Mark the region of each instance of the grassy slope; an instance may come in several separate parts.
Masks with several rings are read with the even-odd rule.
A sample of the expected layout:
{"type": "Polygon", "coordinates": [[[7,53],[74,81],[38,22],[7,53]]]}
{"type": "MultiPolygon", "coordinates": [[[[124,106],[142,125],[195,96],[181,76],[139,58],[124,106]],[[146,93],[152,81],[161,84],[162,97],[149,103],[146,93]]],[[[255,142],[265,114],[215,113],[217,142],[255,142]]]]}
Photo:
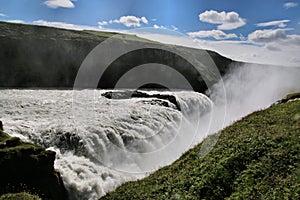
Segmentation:
{"type": "Polygon", "coordinates": [[[41,198],[36,195],[34,195],[27,193],[23,192],[21,193],[9,194],[5,194],[1,196],[0,195],[0,200],[41,200],[41,198]]]}
{"type": "MultiPolygon", "coordinates": [[[[113,36],[117,37],[124,44],[135,42],[137,44],[156,46],[160,48],[160,46],[173,48],[184,52],[188,55],[194,54],[196,55],[201,54],[202,50],[163,44],[138,37],[134,35],[128,35],[105,32],[68,30],[42,26],[16,24],[0,22],[0,79],[0,87],[5,87],[9,88],[14,87],[45,87],[49,88],[53,87],[68,88],[72,88],[79,68],[81,64],[88,54],[100,43],[113,36]]],[[[153,56],[158,60],[151,60],[152,62],[165,64],[171,66],[180,63],[182,69],[188,73],[187,77],[195,77],[194,73],[190,66],[185,67],[181,60],[175,56],[167,56],[162,53],[156,56],[155,51],[147,51],[147,53],[139,52],[143,55],[135,54],[131,57],[126,57],[125,61],[116,59],[120,62],[114,62],[118,69],[124,68],[124,62],[131,66],[139,66],[144,59],[153,56]]],[[[219,68],[221,73],[225,73],[233,61],[222,56],[214,52],[208,51],[208,52],[219,68]]],[[[107,76],[118,77],[119,70],[107,76]]]]}
{"type": "Polygon", "coordinates": [[[126,183],[113,192],[102,198],[105,199],[225,199],[300,199],[300,100],[273,106],[265,110],[253,113],[220,132],[220,137],[216,145],[206,157],[200,159],[199,152],[201,144],[185,153],[181,158],[171,165],[161,169],[144,179],[139,181],[126,183]]]}
{"type": "MultiPolygon", "coordinates": [[[[116,34],[111,32],[80,31],[41,26],[28,25],[0,22],[0,71],[0,87],[72,87],[78,70],[82,62],[91,50],[106,39],[116,34]]],[[[135,36],[130,36],[129,40],[150,43],[150,41],[145,39],[139,38],[135,36]]]]}

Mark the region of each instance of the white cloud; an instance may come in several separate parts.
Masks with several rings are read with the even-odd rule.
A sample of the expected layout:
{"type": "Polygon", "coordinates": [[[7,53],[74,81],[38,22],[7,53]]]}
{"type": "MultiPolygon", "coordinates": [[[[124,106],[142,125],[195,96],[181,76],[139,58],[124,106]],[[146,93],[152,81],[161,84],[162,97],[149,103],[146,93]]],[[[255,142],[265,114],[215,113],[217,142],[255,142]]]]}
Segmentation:
{"type": "Polygon", "coordinates": [[[212,30],[208,31],[202,31],[194,32],[190,32],[187,34],[193,37],[204,38],[208,37],[212,37],[218,40],[228,39],[233,38],[237,38],[237,35],[235,34],[227,34],[220,30],[212,30]]]}
{"type": "Polygon", "coordinates": [[[239,61],[255,63],[288,66],[300,66],[300,59],[298,59],[300,50],[300,39],[300,35],[287,35],[287,39],[280,42],[282,43],[274,42],[267,45],[269,46],[261,45],[254,45],[247,41],[232,41],[228,40],[218,41],[211,41],[200,39],[192,39],[185,37],[181,36],[167,35],[148,33],[138,34],[138,36],[142,37],[156,41],[169,44],[173,44],[195,48],[211,50],[217,52],[222,55],[231,59],[239,61]],[[298,41],[299,45],[296,45],[296,41],[298,41]]]}
{"type": "MultiPolygon", "coordinates": [[[[158,29],[168,29],[166,26],[154,24],[153,27],[153,28],[158,29]]],[[[176,26],[172,25],[171,24],[171,28],[173,31],[177,31],[178,29],[176,26]]]]}
{"type": "Polygon", "coordinates": [[[91,26],[79,25],[67,23],[61,22],[51,22],[43,20],[35,20],[37,21],[33,21],[33,24],[45,26],[49,26],[52,27],[68,29],[75,30],[101,30],[97,27],[91,26]]]}
{"type": "Polygon", "coordinates": [[[238,28],[245,25],[246,24],[245,19],[242,19],[237,12],[228,12],[226,13],[225,11],[219,12],[212,10],[209,11],[206,11],[200,14],[199,17],[200,21],[206,22],[214,24],[220,24],[218,27],[218,29],[223,30],[230,30],[238,28]]]}
{"type": "Polygon", "coordinates": [[[142,17],[141,20],[144,24],[148,24],[148,19],[147,21],[146,17],[142,17]]]}
{"type": "Polygon", "coordinates": [[[26,23],[22,20],[5,20],[5,22],[14,23],[23,24],[26,23]]]}
{"type": "Polygon", "coordinates": [[[177,29],[179,28],[173,25],[171,25],[171,28],[175,31],[179,30],[177,29]]]}
{"type": "Polygon", "coordinates": [[[239,40],[245,41],[247,39],[244,35],[240,33],[239,38],[241,39],[239,40]]]}
{"type": "Polygon", "coordinates": [[[108,25],[108,22],[106,21],[100,21],[102,22],[98,22],[98,27],[101,28],[104,26],[108,25]]]}
{"type": "Polygon", "coordinates": [[[0,13],[0,17],[5,17],[8,16],[2,13],[0,13]]]}
{"type": "Polygon", "coordinates": [[[284,45],[273,43],[272,46],[268,45],[269,46],[257,46],[249,44],[230,41],[205,41],[201,40],[203,41],[199,41],[199,46],[202,48],[215,51],[225,56],[234,60],[248,62],[264,64],[280,65],[287,66],[300,66],[300,62],[295,62],[295,58],[298,58],[299,53],[300,49],[300,46],[292,46],[292,44],[284,45]]]}
{"type": "Polygon", "coordinates": [[[298,5],[298,3],[294,2],[288,2],[284,4],[284,8],[288,9],[291,8],[299,6],[298,5]]]}
{"type": "Polygon", "coordinates": [[[160,26],[156,24],[155,25],[154,23],[153,28],[158,29],[166,29],[166,27],[161,25],[160,26]]]}
{"type": "Polygon", "coordinates": [[[43,3],[46,3],[44,4],[51,8],[55,8],[54,9],[59,7],[66,8],[73,8],[75,7],[72,1],[70,0],[47,0],[43,3]]]}
{"type": "Polygon", "coordinates": [[[96,26],[92,26],[80,25],[68,23],[62,22],[57,22],[41,20],[42,19],[38,20],[37,20],[30,23],[31,24],[45,26],[60,28],[64,29],[77,30],[90,30],[99,31],[114,32],[125,33],[125,31],[124,30],[110,29],[106,28],[102,28],[100,25],[96,26]]]}
{"type": "Polygon", "coordinates": [[[286,27],[286,23],[290,22],[290,20],[275,20],[277,21],[272,21],[260,23],[256,24],[256,26],[261,27],[276,26],[280,27],[278,28],[282,28],[286,27]]]}
{"type": "Polygon", "coordinates": [[[115,23],[120,23],[126,26],[127,27],[140,27],[142,23],[147,24],[148,24],[148,19],[147,21],[146,17],[141,17],[141,18],[134,16],[123,16],[118,19],[112,20],[109,21],[110,24],[115,23]]]}
{"type": "Polygon", "coordinates": [[[108,22],[106,21],[101,21],[103,22],[98,22],[98,25],[102,26],[107,25],[108,25],[108,22]]]}
{"type": "Polygon", "coordinates": [[[290,44],[293,45],[300,46],[300,35],[287,35],[287,37],[288,39],[284,41],[281,41],[284,43],[288,45],[290,44]]]}
{"type": "Polygon", "coordinates": [[[248,37],[249,41],[257,43],[267,43],[276,41],[284,39],[287,39],[287,36],[285,32],[286,30],[290,30],[288,29],[273,29],[275,30],[269,29],[265,29],[267,30],[257,30],[249,34],[248,37]]]}

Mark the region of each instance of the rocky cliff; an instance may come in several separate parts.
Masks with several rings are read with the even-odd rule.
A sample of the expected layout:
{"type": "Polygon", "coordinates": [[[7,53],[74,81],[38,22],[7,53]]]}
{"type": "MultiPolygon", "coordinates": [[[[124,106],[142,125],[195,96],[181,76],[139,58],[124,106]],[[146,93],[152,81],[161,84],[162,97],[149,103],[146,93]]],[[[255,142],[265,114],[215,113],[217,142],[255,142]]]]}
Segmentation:
{"type": "Polygon", "coordinates": [[[59,173],[54,170],[55,152],[46,150],[42,147],[29,143],[21,141],[18,137],[12,137],[0,130],[0,195],[8,193],[12,193],[27,192],[32,194],[36,194],[43,199],[48,199],[63,200],[67,199],[67,193],[59,173]]]}

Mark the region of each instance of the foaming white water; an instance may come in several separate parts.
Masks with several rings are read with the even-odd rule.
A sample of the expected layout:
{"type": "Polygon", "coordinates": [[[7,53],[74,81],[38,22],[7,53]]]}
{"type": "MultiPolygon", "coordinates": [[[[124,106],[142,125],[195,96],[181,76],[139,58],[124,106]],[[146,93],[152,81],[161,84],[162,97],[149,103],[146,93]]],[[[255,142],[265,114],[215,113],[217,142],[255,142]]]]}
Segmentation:
{"type": "MultiPolygon", "coordinates": [[[[0,107],[1,119],[4,123],[6,132],[21,137],[26,140],[42,145],[57,152],[55,167],[60,173],[72,199],[96,199],[124,182],[142,177],[156,169],[172,162],[191,146],[195,137],[199,138],[196,119],[211,109],[212,103],[206,96],[193,92],[160,92],[158,93],[176,97],[177,101],[180,106],[181,111],[169,101],[164,99],[150,98],[114,99],[108,99],[100,95],[106,91],[92,90],[73,91],[53,90],[0,90],[0,107]],[[74,93],[80,92],[83,98],[90,94],[93,98],[74,99],[74,93]]],[[[147,92],[151,95],[156,92],[147,92]]]]}
{"type": "MultiPolygon", "coordinates": [[[[178,92],[174,94],[181,107],[182,111],[177,110],[175,105],[167,101],[153,98],[138,98],[118,100],[114,99],[107,99],[101,96],[104,91],[80,91],[82,99],[73,98],[73,91],[43,90],[0,90],[0,117],[3,122],[7,132],[24,138],[47,147],[57,152],[55,167],[61,172],[63,180],[69,191],[72,199],[95,199],[125,182],[145,176],[148,172],[170,163],[176,159],[193,144],[197,143],[203,139],[207,133],[213,133],[219,130],[253,111],[267,107],[287,94],[300,91],[300,68],[278,68],[263,66],[247,65],[234,71],[224,77],[224,81],[217,84],[210,90],[210,96],[214,103],[213,110],[214,116],[210,121],[210,115],[202,115],[212,107],[211,101],[206,97],[200,94],[192,92],[178,92]],[[226,111],[225,124],[222,112],[226,111]],[[220,95],[225,88],[226,96],[220,95]],[[93,96],[92,100],[84,97],[93,96]],[[75,103],[74,109],[73,99],[75,103]]],[[[152,94],[157,92],[148,92],[152,94]]],[[[167,92],[165,94],[173,95],[167,92]]]]}

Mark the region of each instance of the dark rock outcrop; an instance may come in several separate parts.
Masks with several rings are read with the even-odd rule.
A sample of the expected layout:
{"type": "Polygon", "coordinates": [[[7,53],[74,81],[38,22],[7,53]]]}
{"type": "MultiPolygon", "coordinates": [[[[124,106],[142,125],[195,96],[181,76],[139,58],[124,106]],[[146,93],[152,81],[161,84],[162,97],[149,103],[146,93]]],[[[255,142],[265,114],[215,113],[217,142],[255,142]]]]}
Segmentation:
{"type": "Polygon", "coordinates": [[[278,104],[289,102],[287,101],[294,100],[300,98],[300,91],[299,93],[295,93],[289,94],[284,98],[276,102],[275,104],[280,103],[278,104]]]}
{"type": "Polygon", "coordinates": [[[59,173],[54,170],[55,152],[46,150],[42,147],[29,143],[21,141],[18,137],[12,137],[0,130],[0,195],[8,193],[16,193],[25,191],[39,196],[43,199],[47,199],[64,200],[68,198],[67,192],[64,186],[59,173]]]}
{"type": "MultiPolygon", "coordinates": [[[[138,91],[132,91],[129,90],[125,91],[111,91],[103,93],[102,96],[103,96],[109,99],[121,99],[140,98],[155,98],[164,100],[168,101],[173,104],[174,104],[177,109],[177,110],[181,111],[180,105],[179,104],[174,96],[165,94],[149,94],[144,92],[138,91]]],[[[168,107],[168,105],[166,104],[161,104],[164,106],[168,107]]]]}

